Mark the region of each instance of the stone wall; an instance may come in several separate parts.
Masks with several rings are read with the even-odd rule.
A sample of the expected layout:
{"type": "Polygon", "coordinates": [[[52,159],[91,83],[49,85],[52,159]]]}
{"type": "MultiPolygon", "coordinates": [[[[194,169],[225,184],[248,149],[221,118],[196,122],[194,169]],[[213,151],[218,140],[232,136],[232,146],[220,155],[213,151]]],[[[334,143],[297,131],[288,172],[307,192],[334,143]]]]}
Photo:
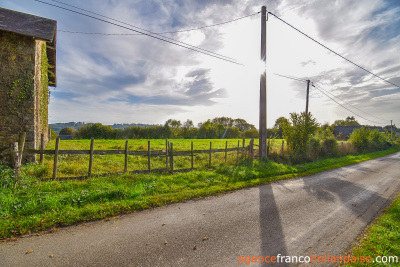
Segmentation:
{"type": "MultiPolygon", "coordinates": [[[[40,135],[43,131],[47,136],[47,114],[44,116],[40,116],[41,90],[42,86],[41,63],[44,41],[36,40],[31,37],[24,36],[8,32],[0,31],[0,159],[7,162],[11,143],[18,141],[18,136],[20,132],[27,132],[26,139],[25,148],[32,149],[40,147],[40,135]],[[45,120],[41,119],[45,117],[45,120]]],[[[34,157],[25,157],[25,161],[33,161],[34,157]]]]}

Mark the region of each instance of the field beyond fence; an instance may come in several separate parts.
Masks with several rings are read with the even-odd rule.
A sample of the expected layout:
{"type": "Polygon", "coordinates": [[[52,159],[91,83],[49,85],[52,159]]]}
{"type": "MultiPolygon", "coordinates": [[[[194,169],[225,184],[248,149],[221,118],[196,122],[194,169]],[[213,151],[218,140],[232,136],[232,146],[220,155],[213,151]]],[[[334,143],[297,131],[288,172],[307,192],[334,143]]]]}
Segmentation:
{"type": "MultiPolygon", "coordinates": [[[[25,150],[24,153],[37,154],[42,167],[37,168],[35,175],[42,179],[51,178],[55,179],[72,178],[83,178],[95,175],[105,175],[119,173],[136,173],[189,171],[196,169],[211,168],[224,164],[237,164],[244,159],[252,159],[257,156],[258,140],[246,139],[195,139],[191,140],[185,139],[157,139],[147,140],[141,139],[119,140],[62,140],[58,138],[39,150],[25,150]]],[[[280,139],[270,139],[269,144],[269,150],[283,153],[286,144],[280,139]]]]}

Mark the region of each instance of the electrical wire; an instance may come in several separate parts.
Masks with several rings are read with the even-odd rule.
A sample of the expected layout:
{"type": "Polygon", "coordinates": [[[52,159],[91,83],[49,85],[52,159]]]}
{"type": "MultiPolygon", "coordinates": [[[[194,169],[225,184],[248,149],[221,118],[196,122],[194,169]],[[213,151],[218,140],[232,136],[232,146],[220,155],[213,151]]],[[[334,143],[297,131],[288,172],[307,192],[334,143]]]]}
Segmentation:
{"type": "MultiPolygon", "coordinates": [[[[231,20],[223,22],[210,25],[203,26],[201,27],[188,29],[175,31],[160,32],[155,34],[166,34],[177,33],[194,31],[221,25],[226,24],[243,19],[249,17],[262,13],[260,11],[246,16],[241,17],[231,20]]],[[[141,34],[133,34],[113,33],[105,33],[87,32],[71,31],[63,30],[59,30],[57,31],[71,33],[84,34],[103,35],[143,35],[141,34]]],[[[55,1],[58,2],[60,1],[55,1]]],[[[53,1],[55,0],[51,0],[53,1]]]]}
{"type": "MultiPolygon", "coordinates": [[[[154,36],[157,34],[143,32],[112,22],[90,15],[74,10],[73,10],[53,4],[39,0],[34,0],[34,1],[49,5],[55,7],[75,13],[81,15],[100,21],[119,27],[125,29],[139,33],[168,43],[184,48],[200,53],[216,58],[235,64],[244,66],[243,65],[243,64],[237,62],[232,59],[222,55],[203,49],[187,44],[179,44],[183,42],[175,41],[171,41],[167,39],[172,39],[160,35],[160,37],[158,36],[154,36]]],[[[131,27],[138,28],[138,27],[131,25],[130,24],[131,27]]]]}
{"type": "Polygon", "coordinates": [[[90,32],[73,31],[63,30],[57,29],[58,32],[63,32],[68,33],[79,34],[96,35],[103,35],[120,36],[125,36],[142,35],[143,37],[143,34],[135,33],[136,34],[128,33],[108,33],[90,32]]]}
{"type": "Polygon", "coordinates": [[[270,14],[279,20],[292,28],[303,35],[315,42],[326,49],[338,56],[354,65],[359,68],[380,79],[385,82],[390,84],[396,87],[400,88],[400,86],[387,80],[376,74],[368,70],[354,62],[343,56],[331,49],[326,46],[320,42],[311,37],[292,25],[279,17],[273,13],[272,12],[268,12],[268,14],[270,14]]]}
{"type": "Polygon", "coordinates": [[[377,124],[384,125],[388,123],[382,123],[373,121],[366,118],[356,113],[343,105],[334,99],[322,90],[317,86],[314,86],[314,87],[330,99],[345,109],[359,117],[370,122],[377,124]]]}
{"type": "MultiPolygon", "coordinates": [[[[134,28],[152,35],[156,35],[168,40],[174,42],[190,47],[196,49],[212,54],[217,55],[215,56],[222,57],[228,59],[232,61],[236,61],[235,59],[213,52],[212,51],[201,48],[176,40],[175,39],[164,36],[159,33],[155,33],[145,29],[136,26],[107,16],[85,9],[60,1],[56,0],[51,1],[56,2],[85,12],[111,20],[134,28]]],[[[59,6],[55,5],[54,6],[61,8],[63,8],[59,6]]],[[[141,34],[146,35],[148,34],[141,33],[141,34]]],[[[250,15],[255,15],[256,13],[252,14],[250,15]]],[[[48,3],[46,4],[53,5],[49,3],[48,3]]],[[[70,11],[72,10],[66,9],[70,11]]]]}
{"type": "MultiPolygon", "coordinates": [[[[201,27],[188,29],[175,31],[169,31],[156,33],[154,33],[158,35],[165,34],[177,33],[194,31],[221,25],[226,24],[243,19],[249,17],[262,13],[260,11],[246,16],[241,17],[231,20],[223,22],[210,25],[203,26],[201,27]]],[[[57,30],[60,32],[72,33],[76,34],[80,34],[99,35],[143,35],[141,34],[134,34],[114,33],[109,33],[89,32],[72,31],[64,30],[57,30]]]]}
{"type": "MultiPolygon", "coordinates": [[[[369,113],[362,110],[358,108],[346,101],[342,99],[337,96],[334,95],[328,91],[320,87],[318,88],[321,89],[325,91],[327,93],[343,102],[355,109],[375,118],[383,121],[388,121],[388,120],[381,118],[369,113]]],[[[315,85],[315,83],[312,84],[315,85]]]]}
{"type": "Polygon", "coordinates": [[[307,82],[307,80],[303,79],[290,76],[283,75],[281,74],[273,73],[274,75],[289,79],[290,79],[302,82],[307,82]]]}

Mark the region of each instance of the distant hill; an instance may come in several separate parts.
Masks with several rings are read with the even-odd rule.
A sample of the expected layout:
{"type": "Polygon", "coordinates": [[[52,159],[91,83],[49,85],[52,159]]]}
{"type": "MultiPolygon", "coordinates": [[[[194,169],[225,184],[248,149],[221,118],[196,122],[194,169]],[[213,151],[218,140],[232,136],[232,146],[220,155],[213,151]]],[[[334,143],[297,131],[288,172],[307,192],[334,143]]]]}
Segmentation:
{"type": "Polygon", "coordinates": [[[83,122],[70,122],[66,123],[59,123],[49,124],[49,125],[54,131],[58,133],[60,130],[66,127],[70,127],[70,128],[74,129],[74,131],[79,127],[84,125],[87,123],[83,122]]]}
{"type": "MultiPolygon", "coordinates": [[[[54,131],[58,133],[60,130],[66,127],[69,127],[73,129],[76,131],[78,127],[82,126],[86,124],[90,124],[92,123],[78,122],[69,122],[67,123],[59,123],[49,124],[49,125],[54,131]]],[[[127,124],[123,123],[125,124],[117,124],[109,125],[113,128],[118,129],[124,129],[124,128],[133,126],[144,127],[152,126],[154,125],[147,124],[133,123],[127,124]]]]}

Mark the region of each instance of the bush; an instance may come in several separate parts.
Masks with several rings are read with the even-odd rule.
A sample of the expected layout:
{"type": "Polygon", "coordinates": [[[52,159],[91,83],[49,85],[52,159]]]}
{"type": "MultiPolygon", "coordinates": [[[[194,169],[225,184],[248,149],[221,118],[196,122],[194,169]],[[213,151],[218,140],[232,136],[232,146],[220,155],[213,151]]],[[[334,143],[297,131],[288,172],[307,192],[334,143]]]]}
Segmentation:
{"type": "Polygon", "coordinates": [[[249,129],[242,133],[243,138],[258,138],[259,136],[259,131],[256,129],[249,129]]]}
{"type": "Polygon", "coordinates": [[[93,124],[87,124],[78,128],[76,132],[74,134],[74,138],[79,139],[89,139],[93,138],[98,139],[115,139],[117,135],[117,131],[110,126],[106,126],[101,124],[102,123],[95,123],[93,124]]]}
{"type": "Polygon", "coordinates": [[[383,150],[390,147],[391,145],[384,133],[379,132],[377,129],[373,130],[367,129],[363,127],[354,131],[350,136],[349,140],[355,148],[359,153],[363,153],[371,151],[383,150]]]}
{"type": "Polygon", "coordinates": [[[322,154],[325,156],[337,156],[338,154],[338,147],[337,140],[333,137],[334,138],[330,137],[323,140],[322,139],[321,146],[322,154]]]}
{"type": "Polygon", "coordinates": [[[291,158],[292,162],[297,163],[308,160],[307,155],[309,151],[309,147],[312,136],[315,132],[318,126],[316,119],[312,117],[311,113],[307,114],[307,116],[304,112],[300,114],[294,113],[289,114],[291,115],[290,121],[282,121],[281,126],[283,131],[283,135],[287,142],[287,145],[292,154],[291,153],[291,158]]]}
{"type": "Polygon", "coordinates": [[[319,138],[314,137],[310,139],[310,147],[309,145],[310,153],[310,157],[315,159],[320,157],[321,155],[322,157],[322,152],[321,143],[319,138]]]}
{"type": "Polygon", "coordinates": [[[369,137],[368,139],[369,134],[368,130],[363,127],[359,128],[361,129],[357,129],[353,131],[349,138],[349,140],[353,145],[357,151],[357,152],[362,153],[368,151],[369,145],[369,137]]]}
{"type": "Polygon", "coordinates": [[[73,135],[74,131],[71,127],[66,127],[62,129],[61,129],[59,133],[59,135],[73,135]]]}

